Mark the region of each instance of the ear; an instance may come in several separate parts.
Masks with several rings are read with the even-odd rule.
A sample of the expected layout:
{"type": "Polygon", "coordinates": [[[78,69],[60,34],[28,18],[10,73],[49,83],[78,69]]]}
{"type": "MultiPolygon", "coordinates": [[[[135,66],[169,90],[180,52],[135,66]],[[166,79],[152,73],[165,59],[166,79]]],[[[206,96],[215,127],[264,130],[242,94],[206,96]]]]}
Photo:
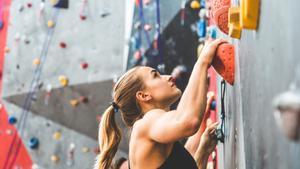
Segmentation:
{"type": "Polygon", "coordinates": [[[137,100],[141,101],[146,102],[152,99],[152,97],[148,92],[138,91],[136,94],[136,96],[137,100]]]}

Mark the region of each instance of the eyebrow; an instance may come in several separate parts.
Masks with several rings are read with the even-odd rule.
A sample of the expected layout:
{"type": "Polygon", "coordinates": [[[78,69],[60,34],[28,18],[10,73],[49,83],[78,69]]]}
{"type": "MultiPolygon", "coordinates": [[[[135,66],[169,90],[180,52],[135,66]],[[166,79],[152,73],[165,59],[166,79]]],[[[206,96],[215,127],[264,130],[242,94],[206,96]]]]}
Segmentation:
{"type": "Polygon", "coordinates": [[[157,70],[153,69],[150,71],[151,74],[159,72],[157,70]]]}

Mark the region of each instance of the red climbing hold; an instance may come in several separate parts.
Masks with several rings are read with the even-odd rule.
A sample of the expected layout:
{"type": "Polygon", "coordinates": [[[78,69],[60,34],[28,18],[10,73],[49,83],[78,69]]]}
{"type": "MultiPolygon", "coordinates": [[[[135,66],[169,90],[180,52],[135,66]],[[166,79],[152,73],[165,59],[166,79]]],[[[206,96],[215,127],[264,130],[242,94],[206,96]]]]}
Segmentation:
{"type": "Polygon", "coordinates": [[[30,8],[32,7],[32,3],[27,3],[27,7],[30,8]]]}
{"type": "Polygon", "coordinates": [[[235,57],[234,46],[230,44],[226,43],[222,43],[224,44],[219,45],[216,55],[213,60],[212,65],[217,72],[222,76],[225,81],[232,85],[234,84],[235,68],[235,57]]]}
{"type": "Polygon", "coordinates": [[[66,43],[62,42],[60,42],[60,47],[62,48],[66,48],[67,47],[66,43]]]}
{"type": "Polygon", "coordinates": [[[228,11],[230,7],[230,0],[214,0],[212,1],[211,10],[212,14],[215,24],[218,26],[221,31],[227,34],[228,34],[229,29],[228,26],[228,11]]]}
{"type": "Polygon", "coordinates": [[[88,67],[88,63],[84,62],[85,63],[81,63],[81,68],[83,69],[87,69],[88,67]]]}
{"type": "Polygon", "coordinates": [[[82,20],[86,20],[87,17],[84,15],[80,15],[80,19],[82,20]]]}

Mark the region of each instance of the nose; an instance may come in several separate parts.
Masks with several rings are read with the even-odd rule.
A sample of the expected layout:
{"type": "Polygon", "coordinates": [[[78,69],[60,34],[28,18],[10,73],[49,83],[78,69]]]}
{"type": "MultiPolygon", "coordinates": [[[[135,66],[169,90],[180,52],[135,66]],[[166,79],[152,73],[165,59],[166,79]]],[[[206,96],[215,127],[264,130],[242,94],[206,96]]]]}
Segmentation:
{"type": "Polygon", "coordinates": [[[175,79],[170,75],[165,75],[167,79],[168,82],[175,82],[175,79]]]}

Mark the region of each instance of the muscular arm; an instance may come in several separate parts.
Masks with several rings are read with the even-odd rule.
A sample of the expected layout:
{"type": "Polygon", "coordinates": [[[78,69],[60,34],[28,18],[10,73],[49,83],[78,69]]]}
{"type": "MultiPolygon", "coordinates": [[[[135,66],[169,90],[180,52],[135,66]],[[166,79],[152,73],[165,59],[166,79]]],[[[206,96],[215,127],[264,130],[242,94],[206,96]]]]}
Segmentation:
{"type": "Polygon", "coordinates": [[[148,119],[149,131],[149,137],[155,141],[162,143],[170,143],[195,134],[198,130],[203,118],[206,105],[207,81],[207,71],[215,54],[216,49],[218,45],[225,41],[220,39],[209,43],[205,45],[201,54],[193,69],[187,86],[184,92],[178,105],[176,110],[167,112],[161,112],[164,110],[150,110],[154,112],[145,114],[149,114],[145,120],[148,119]]]}
{"type": "Polygon", "coordinates": [[[210,106],[212,102],[214,99],[214,94],[211,92],[210,92],[207,94],[208,98],[207,102],[204,116],[199,129],[196,134],[188,138],[187,142],[185,143],[185,147],[189,152],[192,156],[194,155],[199,145],[200,140],[202,135],[206,128],[207,120],[209,118],[210,114],[210,106]]]}

